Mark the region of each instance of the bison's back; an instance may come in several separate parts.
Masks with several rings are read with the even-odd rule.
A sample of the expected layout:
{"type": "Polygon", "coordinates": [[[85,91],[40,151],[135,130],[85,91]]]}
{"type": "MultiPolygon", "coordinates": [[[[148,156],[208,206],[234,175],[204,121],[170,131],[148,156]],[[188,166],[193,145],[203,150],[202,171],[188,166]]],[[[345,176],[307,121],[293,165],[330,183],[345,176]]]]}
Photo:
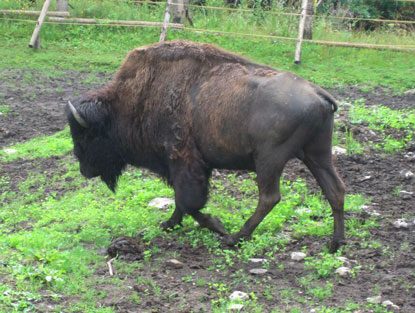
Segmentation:
{"type": "Polygon", "coordinates": [[[290,73],[280,72],[269,72],[264,75],[259,75],[254,71],[249,71],[241,67],[234,66],[222,75],[212,76],[197,87],[198,91],[191,101],[194,140],[204,159],[210,166],[220,168],[255,169],[255,158],[258,152],[265,146],[278,147],[291,140],[292,158],[301,147],[314,136],[331,115],[331,106],[318,95],[313,85],[290,73]]]}

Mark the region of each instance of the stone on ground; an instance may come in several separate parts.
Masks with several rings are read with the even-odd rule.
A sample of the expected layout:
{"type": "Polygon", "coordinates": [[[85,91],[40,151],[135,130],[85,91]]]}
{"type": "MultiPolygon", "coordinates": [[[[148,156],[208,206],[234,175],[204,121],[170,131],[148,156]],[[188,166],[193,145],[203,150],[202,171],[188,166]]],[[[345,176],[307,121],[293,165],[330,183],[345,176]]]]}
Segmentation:
{"type": "Polygon", "coordinates": [[[180,269],[184,266],[182,262],[181,262],[176,259],[170,259],[166,261],[166,264],[171,267],[176,269],[180,269]]]}
{"type": "Polygon", "coordinates": [[[160,197],[159,198],[155,198],[150,201],[148,205],[148,206],[153,207],[155,207],[161,209],[166,209],[175,202],[174,201],[174,200],[170,198],[166,198],[160,197]]]}
{"type": "Polygon", "coordinates": [[[302,252],[292,252],[291,255],[291,259],[295,261],[299,261],[303,260],[306,256],[306,254],[302,252]]]}
{"type": "Polygon", "coordinates": [[[248,294],[244,292],[240,291],[234,291],[229,297],[231,301],[240,300],[245,300],[249,298],[248,294]]]}

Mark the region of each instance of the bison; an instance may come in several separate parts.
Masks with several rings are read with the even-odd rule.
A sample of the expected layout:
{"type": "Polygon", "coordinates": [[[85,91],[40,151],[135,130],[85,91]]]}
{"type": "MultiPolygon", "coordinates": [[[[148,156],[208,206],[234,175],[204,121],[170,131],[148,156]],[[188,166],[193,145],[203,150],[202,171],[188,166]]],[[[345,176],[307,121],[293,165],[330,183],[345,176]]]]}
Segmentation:
{"type": "Polygon", "coordinates": [[[66,111],[74,146],[74,153],[80,163],[80,171],[87,178],[100,177],[114,192],[118,178],[127,164],[137,167],[147,168],[163,177],[175,192],[175,209],[171,217],[161,225],[165,230],[181,224],[184,213],[190,214],[199,224],[223,236],[224,242],[229,245],[235,245],[242,239],[250,236],[258,225],[280,200],[280,178],[287,161],[295,157],[301,159],[313,174],[331,205],[334,217],[334,232],[330,247],[335,252],[344,241],[344,202],[345,186],[334,169],[332,159],[332,141],[333,117],[337,107],[335,99],[325,90],[293,74],[255,63],[235,54],[223,50],[213,45],[177,40],[136,48],[130,52],[110,83],[101,89],[89,92],[67,105],[66,111]],[[213,168],[256,171],[259,194],[259,202],[254,214],[248,219],[239,232],[228,234],[219,219],[200,212],[207,200],[210,174],[213,168]]]}

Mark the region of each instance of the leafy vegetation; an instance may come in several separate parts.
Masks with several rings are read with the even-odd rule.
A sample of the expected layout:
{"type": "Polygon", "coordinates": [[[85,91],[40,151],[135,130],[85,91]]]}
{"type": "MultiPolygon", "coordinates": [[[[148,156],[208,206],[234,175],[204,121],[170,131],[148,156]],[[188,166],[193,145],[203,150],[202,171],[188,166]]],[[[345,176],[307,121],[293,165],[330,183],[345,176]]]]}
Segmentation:
{"type": "Polygon", "coordinates": [[[73,149],[72,143],[72,139],[70,137],[68,127],[65,130],[58,132],[51,136],[46,136],[38,137],[29,141],[9,146],[0,150],[0,161],[12,161],[18,159],[26,159],[45,158],[53,156],[57,156],[66,154],[73,149]]]}
{"type": "MultiPolygon", "coordinates": [[[[224,48],[244,55],[258,62],[268,64],[282,70],[288,70],[327,88],[349,84],[360,84],[370,86],[384,85],[398,92],[413,88],[415,84],[415,60],[410,52],[384,51],[329,47],[305,43],[303,49],[303,62],[301,66],[293,65],[293,52],[295,48],[295,41],[230,35],[218,36],[211,33],[205,33],[202,29],[241,33],[296,37],[298,21],[297,17],[271,14],[259,15],[252,12],[233,12],[193,8],[194,32],[190,26],[183,30],[168,30],[168,39],[183,38],[196,41],[211,42],[224,48]]],[[[1,60],[0,67],[20,67],[23,63],[26,67],[58,70],[64,68],[94,71],[114,72],[122,61],[128,51],[135,47],[158,41],[159,28],[119,27],[100,25],[68,25],[46,24],[42,30],[42,43],[44,50],[40,53],[27,49],[12,49],[21,46],[26,46],[33,29],[33,24],[2,20],[0,24],[0,30],[3,35],[0,39],[0,44],[7,48],[0,51],[1,60]],[[95,51],[92,59],[90,51],[95,51]]],[[[162,21],[164,7],[159,5],[145,5],[105,0],[103,1],[73,1],[71,12],[73,16],[132,20],[162,21]]],[[[413,36],[409,33],[398,32],[393,29],[376,31],[369,33],[353,33],[336,29],[332,20],[319,19],[314,22],[314,39],[376,43],[415,44],[413,36]]],[[[7,2],[3,0],[0,4],[0,8],[19,7],[18,2],[7,2]]],[[[210,5],[222,5],[213,1],[210,5]]]]}
{"type": "Polygon", "coordinates": [[[395,153],[403,149],[406,145],[414,140],[415,122],[415,111],[410,108],[403,110],[394,110],[382,105],[366,107],[364,98],[355,102],[350,111],[349,114],[352,123],[357,124],[366,123],[370,129],[380,132],[383,137],[383,141],[376,143],[372,143],[375,149],[384,151],[387,153],[395,153]],[[389,129],[395,129],[400,131],[401,133],[399,137],[392,137],[389,133],[389,129]]]}

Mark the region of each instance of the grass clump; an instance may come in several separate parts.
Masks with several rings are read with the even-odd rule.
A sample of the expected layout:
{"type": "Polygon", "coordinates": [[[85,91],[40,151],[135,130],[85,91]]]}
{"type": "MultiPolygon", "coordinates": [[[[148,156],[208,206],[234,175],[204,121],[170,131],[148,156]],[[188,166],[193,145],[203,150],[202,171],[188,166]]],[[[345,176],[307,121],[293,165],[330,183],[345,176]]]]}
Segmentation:
{"type": "Polygon", "coordinates": [[[359,124],[366,123],[370,129],[377,131],[382,135],[383,140],[374,144],[374,149],[393,154],[403,150],[408,144],[414,140],[415,124],[415,110],[410,108],[399,110],[394,110],[382,105],[370,106],[366,106],[364,99],[356,101],[349,111],[349,116],[352,124],[359,124]],[[397,130],[400,132],[399,136],[393,136],[390,134],[390,130],[397,130]]]}
{"type": "MultiPolygon", "coordinates": [[[[332,87],[350,84],[358,84],[370,87],[381,85],[399,92],[413,88],[415,81],[413,70],[415,62],[410,53],[402,52],[322,46],[304,43],[302,66],[293,65],[294,42],[277,39],[259,38],[232,35],[220,36],[202,32],[193,32],[190,27],[185,30],[169,30],[167,39],[187,39],[195,41],[213,43],[231,51],[242,54],[255,61],[275,67],[281,70],[288,70],[325,87],[332,87]]],[[[39,53],[25,48],[33,30],[33,23],[13,22],[2,20],[0,24],[0,31],[3,35],[0,39],[0,43],[5,49],[0,50],[0,69],[10,67],[21,68],[23,64],[25,68],[75,69],[81,70],[115,72],[128,52],[135,47],[157,42],[160,32],[159,28],[120,27],[93,25],[64,25],[46,24],[42,29],[42,40],[43,50],[39,53]],[[94,56],[90,57],[93,50],[94,56]]],[[[297,17],[269,14],[257,14],[253,12],[232,12],[195,8],[192,12],[195,29],[204,29],[233,32],[296,37],[297,29],[297,17]]],[[[162,21],[164,5],[145,5],[126,2],[117,2],[109,1],[73,1],[72,16],[133,20],[162,21]]],[[[414,41],[409,35],[386,32],[359,33],[340,32],[327,19],[317,19],[314,24],[314,39],[356,41],[397,43],[406,44],[414,41]]],[[[0,2],[4,8],[12,5],[9,3],[0,2]]]]}
{"type": "Polygon", "coordinates": [[[73,148],[73,144],[69,132],[69,128],[67,128],[50,136],[41,136],[22,143],[11,145],[0,150],[0,161],[4,162],[8,162],[20,159],[25,159],[48,158],[52,156],[60,156],[69,153],[73,148]]]}

